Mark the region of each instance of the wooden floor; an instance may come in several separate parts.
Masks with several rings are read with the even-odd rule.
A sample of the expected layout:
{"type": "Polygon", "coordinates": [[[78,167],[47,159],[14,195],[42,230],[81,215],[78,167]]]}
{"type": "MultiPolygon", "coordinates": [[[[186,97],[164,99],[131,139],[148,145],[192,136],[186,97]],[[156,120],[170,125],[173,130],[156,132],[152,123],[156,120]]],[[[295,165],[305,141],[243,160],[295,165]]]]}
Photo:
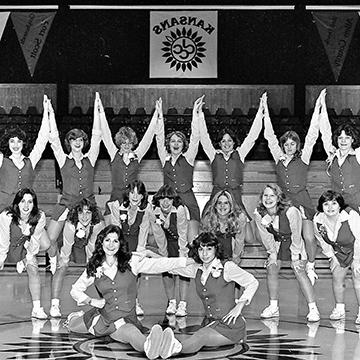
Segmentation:
{"type": "MultiPolygon", "coordinates": [[[[307,305],[291,272],[286,269],[281,276],[280,319],[263,321],[259,317],[260,312],[268,304],[266,285],[263,269],[252,272],[260,280],[260,286],[251,304],[246,308],[244,315],[247,320],[247,347],[235,346],[220,348],[207,348],[192,356],[181,356],[181,359],[267,359],[275,360],[306,359],[310,360],[321,359],[347,360],[352,359],[360,359],[360,327],[355,326],[354,321],[357,311],[357,304],[350,276],[346,281],[346,322],[331,322],[328,317],[334,304],[331,288],[331,280],[328,274],[321,274],[315,288],[319,308],[322,318],[320,322],[312,324],[306,324],[307,305]]],[[[66,278],[62,294],[61,305],[64,319],[36,320],[30,318],[31,304],[26,275],[17,275],[13,270],[0,273],[0,359],[125,359],[144,358],[143,354],[136,353],[129,346],[114,342],[107,338],[96,339],[91,336],[69,334],[62,324],[68,313],[79,309],[69,295],[70,286],[79,275],[79,270],[74,270],[66,278]]],[[[145,328],[149,328],[155,323],[174,327],[176,335],[180,339],[192,333],[201,324],[202,306],[194,291],[194,283],[190,286],[188,305],[189,314],[185,319],[165,316],[166,300],[160,276],[142,276],[139,292],[139,297],[146,314],[141,320],[145,328]]],[[[41,270],[42,288],[42,304],[48,313],[50,304],[50,293],[51,275],[41,270]]],[[[91,288],[90,294],[96,295],[91,288]]]]}

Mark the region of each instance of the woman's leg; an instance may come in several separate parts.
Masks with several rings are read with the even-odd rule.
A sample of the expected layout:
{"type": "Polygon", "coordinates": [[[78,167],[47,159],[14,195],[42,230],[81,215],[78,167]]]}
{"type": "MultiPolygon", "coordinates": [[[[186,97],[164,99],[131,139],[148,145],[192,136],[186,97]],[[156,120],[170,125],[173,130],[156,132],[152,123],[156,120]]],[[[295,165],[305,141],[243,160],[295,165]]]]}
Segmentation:
{"type": "Polygon", "coordinates": [[[179,285],[179,295],[180,301],[178,305],[177,310],[175,314],[177,316],[186,316],[187,314],[187,296],[188,290],[190,283],[190,279],[181,276],[177,276],[179,285]]]}
{"type": "Polygon", "coordinates": [[[115,332],[110,335],[110,337],[116,341],[118,341],[126,344],[130,344],[135,350],[140,352],[144,352],[144,345],[146,338],[135,325],[127,323],[119,327],[115,332]]]}
{"type": "Polygon", "coordinates": [[[41,289],[41,285],[40,278],[37,265],[28,263],[26,267],[26,268],[28,275],[29,288],[32,299],[32,301],[40,301],[41,289]]]}
{"type": "Polygon", "coordinates": [[[215,330],[209,327],[204,327],[195,332],[194,334],[182,341],[182,348],[181,353],[194,353],[198,351],[205,346],[217,346],[230,345],[235,343],[222,335],[215,330]]]}
{"type": "Polygon", "coordinates": [[[338,263],[332,270],[332,283],[335,300],[336,304],[344,304],[344,291],[345,279],[348,269],[348,267],[344,268],[342,268],[338,263]]]}
{"type": "Polygon", "coordinates": [[[305,218],[302,222],[302,234],[305,242],[306,250],[309,262],[313,263],[315,260],[317,248],[317,245],[315,240],[313,226],[314,226],[312,221],[305,218]]]}
{"type": "Polygon", "coordinates": [[[63,221],[50,220],[49,225],[47,230],[50,242],[50,247],[48,251],[50,257],[52,257],[56,256],[58,249],[57,244],[57,240],[63,228],[65,222],[63,221]]]}
{"type": "Polygon", "coordinates": [[[84,312],[82,311],[81,311],[69,314],[68,318],[67,325],[66,325],[69,331],[77,333],[89,333],[89,332],[84,322],[84,317],[83,319],[84,312]]]}
{"type": "Polygon", "coordinates": [[[165,291],[168,301],[168,305],[166,311],[167,314],[175,314],[176,312],[176,306],[175,285],[175,276],[172,275],[168,273],[163,273],[162,275],[163,283],[165,291]]]}
{"type": "Polygon", "coordinates": [[[313,287],[307,275],[305,270],[306,266],[306,260],[299,260],[295,261],[291,261],[291,267],[293,268],[295,276],[298,281],[303,294],[309,304],[315,302],[315,296],[313,287]]]}
{"type": "Polygon", "coordinates": [[[271,264],[271,265],[267,267],[267,285],[268,293],[270,300],[278,300],[279,298],[279,281],[278,277],[279,275],[279,271],[281,267],[281,261],[279,260],[278,259],[277,264],[271,264]]]}
{"type": "Polygon", "coordinates": [[[68,266],[64,264],[56,270],[55,274],[53,275],[52,284],[52,299],[59,299],[62,289],[64,278],[65,278],[68,266]]]}
{"type": "Polygon", "coordinates": [[[256,242],[253,230],[253,226],[252,226],[250,221],[247,221],[245,227],[245,243],[252,244],[254,244],[256,242]]]}
{"type": "Polygon", "coordinates": [[[40,247],[39,251],[47,251],[50,247],[50,240],[48,234],[46,230],[45,230],[41,233],[40,242],[40,247]]]}

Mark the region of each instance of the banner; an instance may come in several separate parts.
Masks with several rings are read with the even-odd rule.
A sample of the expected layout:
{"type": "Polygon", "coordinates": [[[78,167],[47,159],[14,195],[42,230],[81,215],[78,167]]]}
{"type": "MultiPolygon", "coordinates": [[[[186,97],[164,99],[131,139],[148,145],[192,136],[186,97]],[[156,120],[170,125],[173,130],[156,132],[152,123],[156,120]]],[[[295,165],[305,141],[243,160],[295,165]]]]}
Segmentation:
{"type": "Polygon", "coordinates": [[[217,36],[218,32],[217,17],[217,11],[151,11],[150,16],[150,78],[217,78],[217,36]]]}
{"type": "Polygon", "coordinates": [[[7,23],[7,22],[10,12],[0,12],[0,40],[1,42],[2,35],[4,30],[7,23]]]}
{"type": "Polygon", "coordinates": [[[11,12],[11,18],[21,47],[31,76],[33,76],[40,55],[47,36],[49,32],[56,13],[55,12],[47,13],[41,12],[37,13],[31,12],[11,12]]]}
{"type": "Polygon", "coordinates": [[[358,16],[357,12],[347,11],[332,12],[328,11],[324,12],[312,12],[312,15],[317,27],[324,46],[336,81],[338,80],[344,62],[351,42],[354,30],[358,20],[358,16]]]}

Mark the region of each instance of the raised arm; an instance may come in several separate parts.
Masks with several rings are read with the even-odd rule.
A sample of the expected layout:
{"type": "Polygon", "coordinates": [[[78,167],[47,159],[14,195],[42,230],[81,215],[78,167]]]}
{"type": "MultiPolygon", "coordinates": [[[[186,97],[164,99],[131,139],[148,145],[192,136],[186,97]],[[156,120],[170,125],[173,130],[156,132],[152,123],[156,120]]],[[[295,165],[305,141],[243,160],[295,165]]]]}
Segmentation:
{"type": "Polygon", "coordinates": [[[264,136],[268,143],[269,148],[275,162],[277,164],[280,159],[280,158],[284,156],[284,153],[280,146],[277,138],[274,132],[272,124],[270,118],[267,101],[267,97],[266,93],[265,93],[262,98],[263,103],[264,107],[264,136]]]}
{"type": "Polygon", "coordinates": [[[159,100],[156,101],[155,110],[149,125],[143,137],[138,146],[134,151],[137,156],[139,162],[140,162],[149,149],[153,140],[153,138],[157,129],[158,123],[158,119],[160,116],[163,117],[162,112],[162,101],[160,97],[159,100]],[[159,113],[159,108],[161,108],[161,113],[159,113]],[[157,104],[159,101],[160,105],[157,104]]]}
{"type": "Polygon", "coordinates": [[[165,146],[165,134],[164,121],[162,107],[162,102],[161,97],[160,99],[156,101],[156,105],[155,110],[158,114],[158,121],[156,137],[156,142],[158,154],[162,165],[163,167],[165,164],[166,158],[168,155],[168,153],[165,146]]]}
{"type": "Polygon", "coordinates": [[[66,158],[66,154],[63,150],[60,140],[56,122],[55,117],[54,110],[51,103],[51,100],[48,100],[49,119],[50,131],[50,136],[49,138],[52,150],[60,168],[64,166],[66,158]]]}
{"type": "Polygon", "coordinates": [[[89,159],[92,166],[95,166],[95,164],[99,154],[100,148],[101,137],[102,137],[100,121],[100,113],[101,109],[100,104],[100,100],[99,93],[96,93],[94,104],[94,115],[92,133],[91,137],[90,148],[87,154],[86,155],[89,159]]]}
{"type": "MultiPolygon", "coordinates": [[[[103,105],[101,101],[100,97],[97,92],[96,94],[96,98],[98,96],[98,103],[100,115],[100,124],[103,142],[107,150],[110,157],[110,159],[112,162],[118,150],[112,138],[111,130],[110,129],[106,116],[103,105]]],[[[95,105],[96,103],[96,99],[95,100],[95,105]]],[[[94,110],[95,112],[95,108],[94,106],[94,110]]]]}
{"type": "Polygon", "coordinates": [[[216,150],[212,143],[208,130],[204,114],[202,110],[203,102],[203,97],[199,98],[202,99],[201,109],[199,109],[198,118],[199,127],[200,135],[200,141],[204,150],[210,161],[212,163],[214,159],[216,154],[216,150]]]}
{"type": "Polygon", "coordinates": [[[313,149],[319,135],[320,120],[321,100],[323,98],[325,98],[326,93],[326,89],[323,89],[318,97],[316,101],[315,108],[311,120],[309,129],[306,136],[304,146],[302,151],[301,158],[304,163],[309,164],[313,149]]]}
{"type": "Polygon", "coordinates": [[[196,100],[193,107],[191,127],[191,132],[189,145],[188,149],[184,155],[189,164],[194,165],[195,160],[198,150],[199,143],[200,139],[200,116],[204,117],[202,107],[204,103],[203,101],[204,95],[196,100]]]}
{"type": "Polygon", "coordinates": [[[321,108],[319,125],[324,149],[328,157],[330,157],[334,154],[336,149],[335,148],[332,144],[332,132],[330,122],[328,116],[326,105],[325,96],[321,97],[321,108]]]}
{"type": "Polygon", "coordinates": [[[49,112],[48,99],[46,95],[44,95],[43,106],[43,115],[41,124],[35,144],[29,156],[33,169],[40,160],[43,153],[49,140],[50,133],[49,118],[49,112]]]}
{"type": "Polygon", "coordinates": [[[240,147],[237,148],[241,161],[244,162],[245,158],[252,148],[254,146],[255,142],[259,136],[260,133],[262,128],[263,112],[263,102],[261,97],[259,104],[259,107],[256,115],[252,125],[248,134],[244,140],[240,147]]]}

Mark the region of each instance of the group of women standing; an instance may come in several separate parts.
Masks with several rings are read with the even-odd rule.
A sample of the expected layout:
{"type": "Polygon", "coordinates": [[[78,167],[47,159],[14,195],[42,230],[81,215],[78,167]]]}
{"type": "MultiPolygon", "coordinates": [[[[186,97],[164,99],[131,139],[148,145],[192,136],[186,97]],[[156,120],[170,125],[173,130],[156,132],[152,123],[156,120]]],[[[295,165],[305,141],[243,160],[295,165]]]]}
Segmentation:
{"type": "MultiPolygon", "coordinates": [[[[66,134],[64,143],[68,154],[62,149],[51,101],[44,96],[44,113],[37,141],[29,156],[21,154],[27,138],[21,129],[7,134],[11,157],[0,156],[0,201],[3,211],[0,215],[0,268],[7,262],[16,263],[18,272],[27,271],[33,304],[32,317],[48,318],[40,304],[40,282],[35,255],[42,249],[48,252],[53,276],[50,316],[61,317],[59,298],[63,281],[69,262],[87,264],[84,272],[72,288],[71,294],[79,305],[91,304],[91,311],[69,314],[68,329],[100,335],[108,334],[116,340],[128,343],[151,358],[167,358],[177,353],[192,353],[207,345],[226,345],[236,343],[245,338],[245,322],[241,315],[242,309],[254,296],[259,282],[239,266],[245,241],[253,241],[252,215],[245,209],[241,195],[245,159],[262,130],[274,158],[278,184],[268,184],[261,193],[254,217],[260,238],[269,255],[266,265],[270,305],[261,312],[262,318],[279,317],[279,272],[282,262],[289,261],[309,306],[308,321],[319,321],[320,315],[316,304],[313,286],[317,278],[314,265],[317,239],[325,255],[330,258],[336,306],[329,318],[336,319],[345,318],[343,286],[347,270],[351,267],[358,300],[360,305],[360,284],[359,222],[360,190],[358,183],[360,172],[360,157],[356,143],[360,139],[352,125],[346,125],[334,132],[334,146],[330,146],[331,130],[327,115],[324,89],[318,97],[303,149],[298,134],[289,130],[278,140],[273,131],[267,103],[267,93],[263,94],[249,133],[240,145],[231,129],[221,129],[215,148],[211,141],[202,109],[204,96],[195,101],[192,116],[190,142],[181,131],[175,131],[165,136],[162,101],[158,98],[148,129],[139,144],[134,130],[122,126],[113,139],[99,95],[95,97],[93,126],[91,140],[81,129],[73,129],[66,134]],[[161,273],[168,302],[166,313],[187,316],[186,300],[190,277],[195,279],[196,290],[204,305],[205,317],[204,327],[180,344],[170,328],[163,330],[155,325],[146,338],[136,317],[144,313],[137,295],[141,272],[161,273]],[[55,207],[46,230],[45,214],[38,208],[36,195],[33,190],[34,170],[48,141],[51,145],[63,179],[63,192],[60,201],[55,207]],[[332,189],[321,195],[316,213],[306,187],[308,170],[313,147],[320,133],[328,156],[328,171],[332,181],[332,189]],[[93,190],[94,169],[102,140],[111,158],[112,192],[103,217],[97,209],[93,190]],[[209,158],[213,176],[213,190],[201,216],[193,190],[193,170],[199,142],[209,158]],[[154,135],[164,175],[164,184],[149,202],[145,184],[138,179],[140,163],[150,146],[154,135]],[[91,298],[84,292],[93,283],[101,298],[91,298]],[[149,235],[153,235],[157,245],[156,253],[146,247],[149,235]],[[246,288],[241,296],[236,288],[246,288]],[[180,296],[175,292],[177,282],[180,296]]],[[[356,322],[360,324],[360,308],[356,322]]]]}

